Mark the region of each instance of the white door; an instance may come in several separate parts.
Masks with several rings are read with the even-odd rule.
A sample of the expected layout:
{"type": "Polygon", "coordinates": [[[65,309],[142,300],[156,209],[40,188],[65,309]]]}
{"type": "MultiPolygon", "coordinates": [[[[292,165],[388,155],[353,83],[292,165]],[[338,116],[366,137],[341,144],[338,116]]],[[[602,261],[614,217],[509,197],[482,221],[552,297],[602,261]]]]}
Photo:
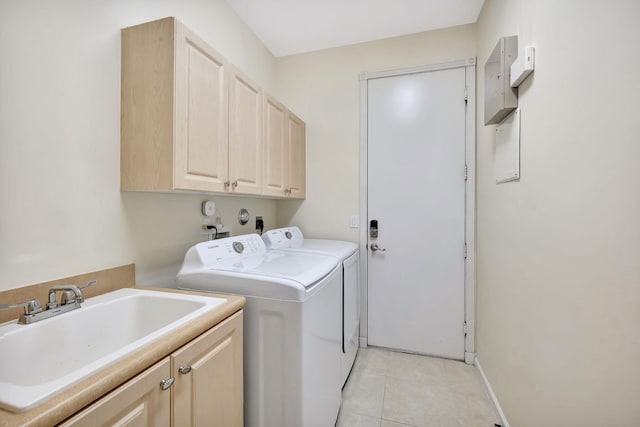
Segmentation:
{"type": "Polygon", "coordinates": [[[465,186],[465,68],[456,68],[368,80],[367,101],[368,169],[368,227],[376,219],[378,227],[378,238],[369,236],[368,265],[368,343],[372,345],[456,359],[464,359],[464,302],[465,186]]]}

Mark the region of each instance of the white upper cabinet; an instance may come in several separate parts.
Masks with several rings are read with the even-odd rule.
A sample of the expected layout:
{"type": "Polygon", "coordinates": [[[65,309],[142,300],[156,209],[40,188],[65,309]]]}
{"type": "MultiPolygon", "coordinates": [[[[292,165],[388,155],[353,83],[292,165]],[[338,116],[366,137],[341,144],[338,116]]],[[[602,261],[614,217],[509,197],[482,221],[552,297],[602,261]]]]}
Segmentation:
{"type": "Polygon", "coordinates": [[[305,123],[288,110],[285,106],[270,95],[265,95],[265,110],[264,117],[265,131],[264,135],[265,149],[264,159],[265,163],[265,172],[264,195],[304,199],[305,195],[306,182],[305,165],[305,123]]]}
{"type": "Polygon", "coordinates": [[[173,17],[122,29],[121,165],[121,190],[170,191],[176,190],[304,198],[304,123],[273,98],[264,96],[263,89],[173,17]]]}
{"type": "Polygon", "coordinates": [[[122,35],[121,151],[121,190],[165,190],[224,191],[227,169],[228,129],[227,125],[228,95],[228,73],[225,59],[172,17],[124,29],[122,35]]]}
{"type": "Polygon", "coordinates": [[[231,71],[229,98],[229,166],[230,192],[244,194],[262,194],[263,181],[263,92],[261,88],[238,70],[232,66],[231,71]]]}
{"type": "Polygon", "coordinates": [[[175,49],[175,134],[174,147],[175,159],[174,188],[179,189],[223,192],[228,179],[228,65],[223,57],[208,46],[187,28],[174,19],[175,49]]]}
{"type": "Polygon", "coordinates": [[[285,106],[269,95],[265,94],[264,111],[264,140],[265,144],[264,157],[264,194],[267,195],[283,197],[286,196],[287,181],[285,165],[288,161],[286,143],[286,132],[285,128],[286,112],[285,106]]]}
{"type": "Polygon", "coordinates": [[[288,161],[288,196],[293,198],[304,199],[306,186],[306,170],[305,166],[306,152],[306,134],[305,123],[291,112],[287,111],[286,119],[287,129],[288,161]]]}

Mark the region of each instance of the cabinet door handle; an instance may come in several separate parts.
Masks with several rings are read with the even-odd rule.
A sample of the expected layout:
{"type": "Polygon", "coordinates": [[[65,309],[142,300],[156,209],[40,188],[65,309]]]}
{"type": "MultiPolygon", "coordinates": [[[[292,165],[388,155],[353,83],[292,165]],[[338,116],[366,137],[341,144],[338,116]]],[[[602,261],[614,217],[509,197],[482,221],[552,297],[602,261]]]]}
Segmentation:
{"type": "Polygon", "coordinates": [[[168,379],[162,379],[160,382],[160,386],[163,391],[168,389],[174,384],[175,380],[176,379],[172,377],[168,379]]]}
{"type": "Polygon", "coordinates": [[[229,179],[228,181],[227,179],[225,182],[224,180],[224,184],[223,182],[225,188],[229,187],[230,183],[229,179]]]}
{"type": "Polygon", "coordinates": [[[188,365],[184,366],[180,366],[179,368],[179,372],[182,374],[187,374],[192,371],[192,367],[188,365]]]}
{"type": "Polygon", "coordinates": [[[232,182],[232,187],[235,188],[238,186],[238,181],[237,179],[232,182]]]}

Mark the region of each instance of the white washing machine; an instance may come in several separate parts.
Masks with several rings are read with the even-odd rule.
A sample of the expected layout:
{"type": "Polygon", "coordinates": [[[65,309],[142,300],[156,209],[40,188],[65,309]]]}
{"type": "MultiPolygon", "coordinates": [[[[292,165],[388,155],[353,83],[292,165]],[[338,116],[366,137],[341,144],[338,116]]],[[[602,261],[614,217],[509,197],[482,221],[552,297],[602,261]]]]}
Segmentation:
{"type": "Polygon", "coordinates": [[[202,242],[189,249],[177,278],[178,288],[246,296],[247,302],[244,312],[245,427],[326,427],[335,425],[341,401],[340,356],[341,269],[339,261],[334,257],[317,254],[267,250],[263,241],[257,234],[252,234],[202,242]]]}
{"type": "Polygon", "coordinates": [[[318,239],[305,239],[300,229],[294,226],[267,231],[262,236],[268,249],[282,250],[332,255],[340,260],[342,265],[342,343],[341,384],[344,385],[352,368],[359,346],[360,304],[360,275],[359,252],[358,247],[355,243],[343,241],[318,239]]]}

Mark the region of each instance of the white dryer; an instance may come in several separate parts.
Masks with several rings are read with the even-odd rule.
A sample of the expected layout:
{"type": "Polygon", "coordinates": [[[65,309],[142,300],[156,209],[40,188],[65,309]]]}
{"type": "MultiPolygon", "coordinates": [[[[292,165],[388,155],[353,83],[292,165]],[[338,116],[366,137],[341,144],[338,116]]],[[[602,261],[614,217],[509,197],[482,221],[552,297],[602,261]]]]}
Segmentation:
{"type": "Polygon", "coordinates": [[[341,268],[337,258],[316,254],[267,250],[263,241],[256,233],[199,243],[188,250],[177,280],[178,288],[246,296],[247,302],[244,312],[244,360],[245,426],[319,427],[334,426],[341,402],[340,357],[341,268]]]}
{"type": "Polygon", "coordinates": [[[298,227],[293,226],[268,231],[261,236],[268,249],[331,255],[338,258],[342,265],[342,343],[341,384],[344,385],[352,368],[359,346],[360,304],[360,275],[359,252],[358,247],[355,243],[343,241],[319,239],[306,239],[298,227]]]}

